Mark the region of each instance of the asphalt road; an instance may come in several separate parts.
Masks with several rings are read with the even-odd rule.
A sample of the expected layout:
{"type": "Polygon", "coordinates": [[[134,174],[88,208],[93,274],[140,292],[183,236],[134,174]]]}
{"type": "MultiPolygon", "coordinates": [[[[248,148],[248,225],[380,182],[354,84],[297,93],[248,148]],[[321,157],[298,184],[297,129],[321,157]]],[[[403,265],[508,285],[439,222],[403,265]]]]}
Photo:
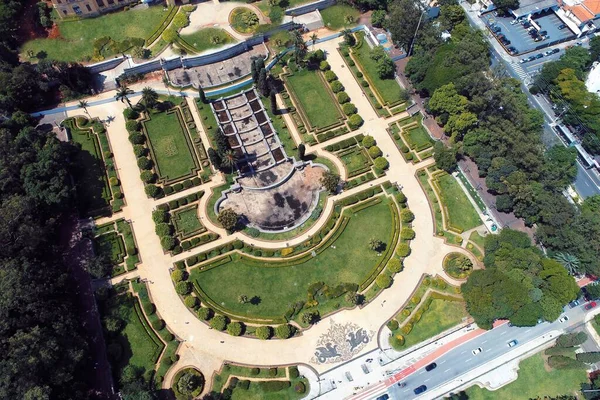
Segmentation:
{"type": "Polygon", "coordinates": [[[401,388],[397,384],[389,388],[387,392],[391,400],[408,399],[429,399],[428,391],[456,379],[456,387],[463,385],[459,377],[471,370],[509,353],[514,353],[513,359],[523,354],[522,345],[539,337],[549,335],[551,331],[560,330],[572,330],[583,322],[586,313],[582,305],[575,308],[567,310],[563,315],[567,315],[569,320],[562,323],[556,321],[552,323],[545,322],[532,327],[516,328],[505,324],[487,332],[448,352],[436,360],[437,368],[429,372],[422,368],[401,381],[407,385],[401,388]],[[412,390],[423,384],[427,386],[427,391],[417,397],[412,390]],[[508,341],[517,340],[518,344],[512,348],[508,348],[508,341]],[[473,356],[472,351],[478,347],[482,347],[482,352],[473,356]]]}
{"type": "MultiPolygon", "coordinates": [[[[564,52],[564,48],[572,43],[568,42],[541,50],[542,53],[548,50],[556,47],[562,49],[559,53],[528,63],[522,64],[518,63],[523,56],[519,57],[511,57],[501,48],[496,39],[491,36],[487,36],[491,48],[492,65],[503,64],[507,72],[513,77],[522,82],[522,90],[526,95],[531,106],[541,110],[544,114],[544,122],[542,140],[547,147],[561,143],[556,133],[550,125],[555,122],[556,116],[550,106],[540,97],[533,96],[528,90],[527,85],[531,83],[531,79],[530,74],[534,73],[542,67],[543,63],[560,58],[564,52]]],[[[581,197],[585,198],[596,194],[600,194],[600,177],[584,168],[578,163],[578,173],[575,180],[574,186],[581,197]]],[[[476,13],[468,11],[467,14],[470,25],[477,29],[482,29],[482,22],[476,13]]],[[[587,42],[584,42],[584,46],[587,46],[587,42]]]]}

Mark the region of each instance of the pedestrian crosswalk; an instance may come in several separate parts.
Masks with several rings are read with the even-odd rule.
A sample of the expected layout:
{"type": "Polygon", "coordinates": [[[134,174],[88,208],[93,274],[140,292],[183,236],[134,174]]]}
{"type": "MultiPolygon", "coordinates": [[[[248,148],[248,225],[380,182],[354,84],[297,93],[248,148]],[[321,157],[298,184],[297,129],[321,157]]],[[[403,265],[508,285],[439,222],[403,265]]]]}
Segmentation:
{"type": "Polygon", "coordinates": [[[512,63],[511,65],[516,74],[517,74],[522,81],[525,81],[529,79],[530,77],[529,75],[520,64],[512,63]]]}

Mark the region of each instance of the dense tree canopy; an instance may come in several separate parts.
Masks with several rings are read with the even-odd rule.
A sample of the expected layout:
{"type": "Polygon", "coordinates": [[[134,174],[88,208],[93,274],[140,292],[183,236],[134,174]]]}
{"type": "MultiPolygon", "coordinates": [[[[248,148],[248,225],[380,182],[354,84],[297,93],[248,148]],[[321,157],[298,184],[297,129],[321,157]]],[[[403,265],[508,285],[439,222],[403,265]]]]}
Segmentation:
{"type": "Polygon", "coordinates": [[[563,266],[556,261],[545,257],[538,249],[532,246],[526,234],[508,229],[503,229],[499,235],[490,235],[486,237],[485,248],[485,261],[486,269],[473,271],[467,283],[463,284],[462,290],[469,312],[480,327],[489,328],[495,319],[510,319],[512,323],[518,326],[531,326],[536,324],[539,317],[552,322],[560,315],[563,305],[577,297],[579,289],[574,280],[563,266]]]}

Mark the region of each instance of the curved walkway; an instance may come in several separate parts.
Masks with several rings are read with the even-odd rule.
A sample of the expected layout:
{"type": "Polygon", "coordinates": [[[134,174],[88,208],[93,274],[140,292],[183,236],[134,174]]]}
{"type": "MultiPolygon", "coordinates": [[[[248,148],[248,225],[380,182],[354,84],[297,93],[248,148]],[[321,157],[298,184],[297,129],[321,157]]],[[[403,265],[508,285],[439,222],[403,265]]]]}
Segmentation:
{"type": "MultiPolygon", "coordinates": [[[[299,336],[291,339],[266,341],[232,336],[210,329],[186,308],[175,291],[170,278],[169,269],[175,259],[163,252],[158,237],[155,233],[150,211],[159,203],[169,199],[157,201],[147,198],[133,151],[129,142],[122,113],[127,104],[109,100],[115,92],[109,92],[90,100],[88,110],[93,117],[114,118],[106,127],[112,145],[123,188],[128,204],[120,215],[132,221],[143,263],[138,268],[139,276],[150,281],[149,290],[159,312],[169,327],[183,342],[179,351],[181,359],[176,365],[198,365],[207,378],[211,373],[210,369],[226,360],[251,365],[267,365],[305,363],[321,373],[332,368],[336,364],[315,364],[311,360],[320,336],[326,332],[334,320],[336,324],[354,323],[367,330],[377,332],[382,324],[404,304],[424,273],[446,276],[442,268],[442,260],[447,253],[453,251],[466,252],[466,250],[445,244],[442,239],[433,236],[434,228],[428,201],[415,176],[415,170],[423,165],[406,164],[386,130],[390,120],[379,119],[336,50],[339,40],[333,40],[315,46],[327,52],[330,64],[366,122],[361,129],[343,136],[338,140],[361,133],[373,135],[391,163],[386,177],[378,179],[375,183],[389,180],[402,185],[410,208],[417,217],[412,225],[417,237],[411,242],[412,254],[406,259],[404,271],[397,275],[391,288],[382,292],[377,300],[363,308],[340,312],[322,321],[299,336]]],[[[282,247],[282,244],[265,242],[243,236],[244,241],[266,247],[282,247]]],[[[161,84],[157,82],[132,85],[135,91],[149,85],[161,90],[161,84]]],[[[202,189],[209,193],[211,188],[222,182],[216,180],[193,190],[202,189]]],[[[372,340],[360,353],[367,352],[377,347],[377,340],[372,340]]],[[[213,247],[223,241],[233,239],[225,236],[219,241],[213,242],[197,250],[213,247]]],[[[326,208],[331,209],[333,200],[353,192],[349,191],[329,199],[326,208]]],[[[209,229],[223,233],[204,217],[203,221],[209,229]]],[[[80,113],[78,109],[66,108],[68,115],[80,113]]],[[[316,145],[306,149],[320,151],[323,145],[316,145]]],[[[204,206],[209,196],[206,195],[201,199],[204,206]]],[[[317,229],[322,224],[316,224],[309,233],[317,229]]],[[[183,192],[172,197],[183,196],[183,192]]]]}

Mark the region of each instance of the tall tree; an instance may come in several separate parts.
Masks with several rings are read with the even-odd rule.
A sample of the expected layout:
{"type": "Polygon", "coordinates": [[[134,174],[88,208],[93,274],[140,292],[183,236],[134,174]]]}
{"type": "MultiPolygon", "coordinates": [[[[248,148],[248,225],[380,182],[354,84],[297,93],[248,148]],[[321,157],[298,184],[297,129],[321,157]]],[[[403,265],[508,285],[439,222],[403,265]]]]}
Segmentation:
{"type": "Polygon", "coordinates": [[[301,65],[307,53],[308,48],[304,40],[300,31],[295,29],[292,33],[292,40],[294,48],[294,60],[297,65],[301,65]]]}
{"type": "Polygon", "coordinates": [[[120,100],[122,102],[126,101],[128,103],[129,107],[131,107],[131,103],[128,97],[129,95],[135,93],[129,87],[125,86],[122,86],[117,89],[117,92],[115,96],[116,100],[120,100]]]}
{"type": "Polygon", "coordinates": [[[144,87],[142,91],[142,101],[145,105],[148,108],[152,108],[156,105],[158,100],[158,96],[157,92],[153,89],[149,87],[144,87]]]}
{"type": "Polygon", "coordinates": [[[411,0],[395,0],[389,7],[389,18],[387,21],[387,27],[391,34],[394,42],[408,52],[417,32],[417,27],[423,23],[422,15],[422,11],[419,6],[417,1],[411,0]]]}

